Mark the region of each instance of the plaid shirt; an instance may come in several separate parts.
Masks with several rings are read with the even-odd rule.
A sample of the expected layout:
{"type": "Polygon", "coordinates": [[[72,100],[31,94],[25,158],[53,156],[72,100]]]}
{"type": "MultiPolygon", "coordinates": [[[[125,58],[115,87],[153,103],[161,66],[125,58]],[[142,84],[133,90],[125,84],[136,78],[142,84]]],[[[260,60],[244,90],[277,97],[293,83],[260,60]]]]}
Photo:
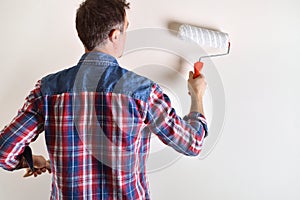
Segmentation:
{"type": "Polygon", "coordinates": [[[182,119],[176,113],[171,106],[169,99],[157,84],[132,72],[123,69],[113,57],[99,52],[85,53],[76,66],[45,77],[39,81],[26,99],[25,103],[11,123],[0,132],[0,166],[8,171],[16,169],[25,147],[35,140],[40,133],[44,131],[53,173],[51,199],[93,199],[122,200],[150,199],[148,183],[146,176],[146,160],[149,153],[149,148],[151,132],[156,134],[160,140],[182,154],[194,156],[199,154],[207,128],[204,116],[199,113],[190,113],[182,119]]]}

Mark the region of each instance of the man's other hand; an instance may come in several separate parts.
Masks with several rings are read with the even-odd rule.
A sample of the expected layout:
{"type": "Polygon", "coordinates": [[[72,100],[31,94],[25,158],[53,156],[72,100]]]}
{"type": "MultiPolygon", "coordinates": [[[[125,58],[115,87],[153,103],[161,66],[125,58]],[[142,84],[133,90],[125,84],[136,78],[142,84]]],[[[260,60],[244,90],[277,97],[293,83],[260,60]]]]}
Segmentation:
{"type": "Polygon", "coordinates": [[[50,161],[45,159],[44,157],[39,155],[40,156],[34,155],[33,156],[33,162],[35,170],[33,173],[29,167],[28,169],[27,167],[26,172],[23,177],[28,177],[34,175],[34,177],[38,177],[37,176],[42,174],[48,171],[50,174],[51,172],[50,161]]]}

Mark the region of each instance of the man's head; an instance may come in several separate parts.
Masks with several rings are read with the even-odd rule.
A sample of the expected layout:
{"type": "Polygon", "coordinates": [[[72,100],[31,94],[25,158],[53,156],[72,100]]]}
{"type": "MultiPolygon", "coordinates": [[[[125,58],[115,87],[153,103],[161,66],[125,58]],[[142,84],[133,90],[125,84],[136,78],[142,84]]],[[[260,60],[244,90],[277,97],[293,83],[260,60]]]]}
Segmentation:
{"type": "Polygon", "coordinates": [[[125,41],[126,39],[126,30],[128,26],[128,23],[126,15],[126,8],[129,9],[129,3],[126,2],[126,0],[87,0],[81,4],[77,11],[76,22],[76,28],[80,39],[84,45],[87,51],[103,51],[112,55],[116,57],[120,57],[122,55],[125,41]]]}

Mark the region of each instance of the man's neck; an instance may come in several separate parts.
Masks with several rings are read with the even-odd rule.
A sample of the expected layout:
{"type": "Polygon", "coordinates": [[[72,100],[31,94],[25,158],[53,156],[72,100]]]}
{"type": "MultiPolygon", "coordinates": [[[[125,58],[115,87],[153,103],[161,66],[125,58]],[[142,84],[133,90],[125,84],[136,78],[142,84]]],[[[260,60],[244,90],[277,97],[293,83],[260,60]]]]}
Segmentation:
{"type": "Polygon", "coordinates": [[[89,51],[89,50],[85,48],[85,53],[94,52],[101,52],[112,56],[116,58],[116,57],[112,51],[108,48],[107,49],[104,45],[104,47],[95,47],[93,50],[89,51]]]}

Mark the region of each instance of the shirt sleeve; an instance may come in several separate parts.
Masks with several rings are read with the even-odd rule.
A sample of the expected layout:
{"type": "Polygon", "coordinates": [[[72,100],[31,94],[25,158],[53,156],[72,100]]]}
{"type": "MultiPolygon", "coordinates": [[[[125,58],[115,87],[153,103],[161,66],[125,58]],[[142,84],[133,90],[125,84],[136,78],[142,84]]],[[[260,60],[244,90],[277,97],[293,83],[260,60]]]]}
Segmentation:
{"type": "Polygon", "coordinates": [[[38,81],[34,89],[30,93],[27,97],[23,106],[18,112],[17,116],[13,119],[11,123],[3,129],[0,133],[0,165],[3,169],[11,171],[17,169],[23,152],[26,146],[37,138],[38,134],[44,130],[44,118],[42,112],[43,103],[42,96],[40,88],[40,81],[38,81]]]}
{"type": "Polygon", "coordinates": [[[170,100],[166,94],[164,94],[160,87],[156,84],[154,84],[148,101],[147,122],[150,129],[153,133],[157,135],[160,140],[164,143],[170,146],[179,152],[185,155],[194,156],[199,155],[201,150],[204,138],[208,131],[206,122],[205,117],[201,114],[197,112],[192,112],[185,116],[183,119],[178,116],[173,108],[172,108],[170,100]]]}

